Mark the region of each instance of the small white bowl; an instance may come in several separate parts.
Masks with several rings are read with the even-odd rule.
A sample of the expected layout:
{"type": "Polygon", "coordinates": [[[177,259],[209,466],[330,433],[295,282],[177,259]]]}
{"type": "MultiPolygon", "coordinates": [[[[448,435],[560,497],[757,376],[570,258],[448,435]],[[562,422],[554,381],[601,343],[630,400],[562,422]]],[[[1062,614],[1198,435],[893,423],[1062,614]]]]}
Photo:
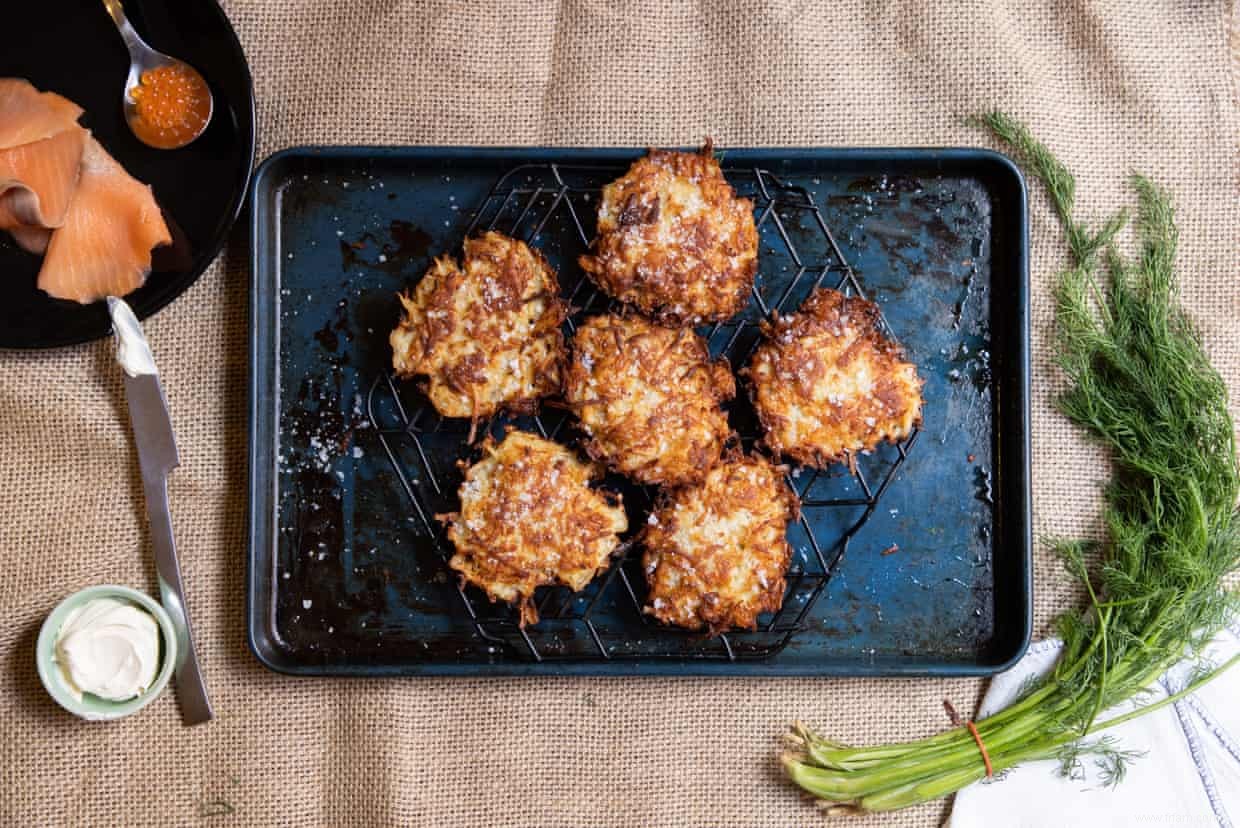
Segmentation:
{"type": "Polygon", "coordinates": [[[125,586],[115,585],[101,585],[84,589],[65,598],[49,615],[42,625],[36,646],[36,663],[39,676],[49,695],[62,707],[80,718],[90,721],[106,721],[120,719],[137,712],[159,696],[169,682],[176,660],[176,636],[171,620],[161,605],[146,594],[125,586]],[[79,701],[67,686],[55,661],[55,647],[59,632],[70,612],[89,601],[97,598],[113,598],[136,605],[149,613],[156,621],[161,633],[161,664],[155,680],[145,692],[131,699],[119,702],[100,698],[85,692],[79,701]]]}

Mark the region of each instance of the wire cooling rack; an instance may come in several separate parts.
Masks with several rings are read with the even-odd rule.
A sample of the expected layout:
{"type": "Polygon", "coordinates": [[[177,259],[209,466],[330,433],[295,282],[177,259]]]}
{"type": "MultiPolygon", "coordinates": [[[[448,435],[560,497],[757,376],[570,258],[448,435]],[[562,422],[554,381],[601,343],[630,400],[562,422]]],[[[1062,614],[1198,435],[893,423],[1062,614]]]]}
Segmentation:
{"type": "MultiPolygon", "coordinates": [[[[562,587],[544,587],[536,597],[540,623],[521,628],[515,609],[492,603],[475,587],[458,587],[460,603],[479,636],[504,656],[532,661],[658,659],[741,661],[766,659],[787,647],[801,629],[848,552],[849,542],[874,512],[919,435],[916,430],[906,439],[826,470],[792,469],[786,480],[800,501],[801,515],[788,531],[794,553],[781,610],[761,616],[757,631],[732,632],[712,638],[662,625],[642,612],[646,588],[639,549],[629,540],[624,543],[614,565],[579,594],[562,587]]],[[[735,370],[747,362],[759,340],[757,322],[775,311],[791,312],[812,289],[823,284],[853,295],[865,295],[808,188],[786,185],[764,168],[724,168],[739,194],[752,199],[761,244],[760,271],[748,308],[733,320],[700,329],[715,356],[727,357],[735,370]]],[[[464,235],[494,229],[537,246],[558,270],[562,291],[576,311],[566,323],[569,333],[582,316],[617,308],[614,302],[596,290],[575,264],[593,236],[595,208],[602,186],[624,172],[623,166],[520,165],[499,178],[475,211],[464,235]]],[[[455,510],[460,458],[473,459],[466,442],[469,421],[443,419],[412,385],[383,374],[373,381],[367,402],[369,416],[416,517],[418,531],[442,559],[445,572],[453,549],[435,515],[455,510]]],[[[538,416],[495,419],[478,431],[498,434],[510,423],[568,443],[574,439],[572,418],[560,409],[545,405],[538,416]]],[[[622,492],[632,528],[643,525],[656,491],[610,475],[603,483],[622,492]]],[[[747,450],[761,434],[756,416],[742,392],[729,408],[729,418],[747,450]]]]}

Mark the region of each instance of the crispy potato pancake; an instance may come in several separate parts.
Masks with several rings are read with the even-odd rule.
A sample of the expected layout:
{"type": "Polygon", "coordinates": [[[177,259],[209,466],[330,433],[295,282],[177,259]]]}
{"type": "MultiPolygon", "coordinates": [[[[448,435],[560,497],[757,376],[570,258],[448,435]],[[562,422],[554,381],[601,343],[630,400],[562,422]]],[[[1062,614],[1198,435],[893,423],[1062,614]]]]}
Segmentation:
{"type": "Polygon", "coordinates": [[[691,329],[663,327],[636,315],[618,316],[609,315],[590,318],[579,327],[574,337],[572,354],[566,370],[564,396],[589,438],[585,446],[592,457],[643,484],[680,484],[700,480],[718,460],[732,433],[720,403],[735,396],[735,383],[726,361],[710,359],[706,342],[691,329]]]}
{"type": "Polygon", "coordinates": [[[524,243],[492,231],[480,237],[465,240],[463,264],[448,256],[439,256],[412,293],[400,295],[404,316],[390,335],[394,370],[399,377],[426,377],[422,387],[437,411],[445,417],[469,417],[475,422],[504,410],[516,413],[533,413],[542,397],[559,391],[566,348],[560,327],[569,310],[560,297],[556,273],[540,255],[524,243]]]}
{"type": "Polygon", "coordinates": [[[760,345],[747,369],[752,400],[766,432],[764,443],[777,457],[787,456],[802,464],[820,468],[847,459],[855,452],[874,449],[883,439],[895,442],[906,438],[921,421],[922,383],[913,364],[904,360],[903,349],[881,333],[879,308],[872,302],[820,287],[792,314],[762,323],[766,341],[760,345]]]}
{"type": "Polygon", "coordinates": [[[700,153],[654,150],[633,164],[625,175],[604,188],[598,214],[598,231],[590,253],[579,258],[580,266],[603,291],[670,325],[690,327],[731,318],[747,304],[757,268],[758,239],[750,200],[738,198],[724,177],[709,141],[700,153]]]}
{"type": "Polygon", "coordinates": [[[778,610],[782,604],[791,549],[786,539],[787,524],[797,516],[797,502],[783,480],[783,471],[761,455],[743,456],[737,451],[710,470],[702,483],[666,491],[640,536],[645,549],[643,562],[649,586],[647,612],[665,623],[716,635],[729,629],[755,629],[760,612],[778,610]]]}
{"type": "Polygon", "coordinates": [[[594,489],[588,485],[603,472],[596,464],[582,461],[575,453],[556,443],[523,431],[513,430],[497,446],[489,435],[482,444],[483,458],[467,468],[459,492],[460,512],[438,516],[449,525],[448,536],[457,551],[448,564],[467,582],[484,590],[491,599],[517,604],[521,626],[539,621],[533,598],[538,586],[561,584],[579,592],[608,565],[619,544],[618,534],[627,530],[627,519],[618,495],[594,489]]]}

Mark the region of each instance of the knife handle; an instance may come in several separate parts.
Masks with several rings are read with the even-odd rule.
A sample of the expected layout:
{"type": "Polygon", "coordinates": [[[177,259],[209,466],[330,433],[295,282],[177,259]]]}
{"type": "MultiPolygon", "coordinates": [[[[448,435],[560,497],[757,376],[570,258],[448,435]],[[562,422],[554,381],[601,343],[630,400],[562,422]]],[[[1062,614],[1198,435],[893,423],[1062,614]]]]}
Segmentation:
{"type": "Polygon", "coordinates": [[[162,604],[172,620],[177,636],[177,662],[175,666],[177,690],[184,720],[189,725],[201,724],[213,718],[213,713],[197,659],[187,607],[185,601],[170,514],[165,476],[147,484],[145,492],[162,604]]]}

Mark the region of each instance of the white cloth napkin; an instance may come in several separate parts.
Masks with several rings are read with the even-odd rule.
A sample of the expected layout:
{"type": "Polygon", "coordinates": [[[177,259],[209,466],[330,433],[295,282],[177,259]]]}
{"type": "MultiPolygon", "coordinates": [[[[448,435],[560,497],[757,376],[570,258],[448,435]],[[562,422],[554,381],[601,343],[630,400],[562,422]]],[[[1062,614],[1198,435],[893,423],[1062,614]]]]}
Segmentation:
{"type": "MultiPolygon", "coordinates": [[[[957,796],[948,825],[952,828],[1058,828],[1116,826],[1165,826],[1169,828],[1216,826],[1229,828],[1240,823],[1240,668],[1239,664],[1198,691],[1166,707],[1092,736],[1112,735],[1119,749],[1145,752],[1129,763],[1126,777],[1116,787],[1106,787],[1091,757],[1083,757],[1082,773],[1068,780],[1059,775],[1057,761],[1042,761],[1027,764],[965,788],[957,796]]],[[[977,718],[992,714],[1011,703],[1028,677],[1045,674],[1054,665],[1063,644],[1056,639],[1035,643],[1016,666],[992,680],[977,718]]],[[[1217,665],[1240,650],[1239,622],[1218,634],[1206,654],[1217,665]]],[[[1144,704],[1183,689],[1192,667],[1184,662],[1167,672],[1144,704]]],[[[1132,709],[1130,702],[1116,707],[1098,717],[1101,721],[1132,709]]]]}

